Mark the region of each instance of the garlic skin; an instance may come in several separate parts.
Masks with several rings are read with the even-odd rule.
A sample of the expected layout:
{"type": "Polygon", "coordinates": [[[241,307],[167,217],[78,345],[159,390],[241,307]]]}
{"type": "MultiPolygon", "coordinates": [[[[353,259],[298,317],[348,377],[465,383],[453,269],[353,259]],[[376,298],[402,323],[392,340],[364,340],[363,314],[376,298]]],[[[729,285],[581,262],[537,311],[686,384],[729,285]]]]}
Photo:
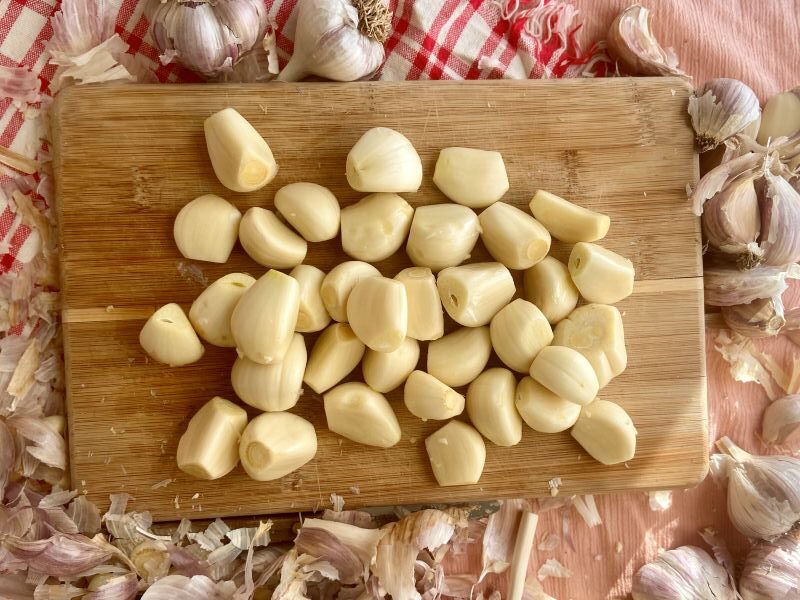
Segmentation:
{"type": "Polygon", "coordinates": [[[404,243],[412,221],[414,210],[409,203],[395,193],[375,193],[363,198],[358,202],[343,209],[341,213],[341,239],[344,252],[355,259],[367,262],[376,262],[386,259],[397,251],[404,243]]]}
{"type": "Polygon", "coordinates": [[[199,260],[222,264],[227,261],[236,242],[239,227],[242,216],[238,209],[224,199],[212,194],[207,194],[196,198],[183,206],[176,217],[173,227],[173,234],[177,247],[183,256],[191,260],[199,260]]]}
{"type": "Polygon", "coordinates": [[[764,145],[783,136],[790,137],[800,130],[800,86],[792,90],[778,94],[769,99],[765,105],[757,138],[758,143],[764,145]]]}
{"type": "Polygon", "coordinates": [[[422,205],[416,209],[409,233],[406,249],[407,254],[413,263],[418,266],[428,267],[435,272],[447,267],[457,266],[468,258],[476,243],[480,233],[479,217],[469,207],[453,204],[422,205]]]}
{"type": "Polygon", "coordinates": [[[234,309],[240,298],[255,281],[250,275],[239,273],[231,273],[216,280],[200,294],[190,307],[188,317],[196,333],[210,344],[223,347],[236,347],[230,327],[230,320],[234,309]]]}
{"type": "Polygon", "coordinates": [[[749,550],[739,582],[739,590],[743,600],[768,600],[796,598],[800,579],[800,546],[797,529],[772,541],[760,541],[749,550]]]}
{"type": "Polygon", "coordinates": [[[648,9],[638,5],[634,5],[624,10],[611,25],[607,37],[608,53],[617,61],[619,66],[629,75],[648,76],[668,76],[672,75],[685,77],[685,73],[677,68],[678,59],[672,48],[663,48],[656,39],[651,30],[652,15],[648,9]]]}
{"type": "Polygon", "coordinates": [[[346,175],[349,185],[355,190],[361,192],[373,192],[398,193],[418,191],[422,180],[422,162],[409,139],[399,132],[385,127],[376,127],[365,132],[348,153],[346,164],[346,175]]]}
{"type": "Polygon", "coordinates": [[[761,112],[758,98],[752,89],[739,80],[727,78],[719,78],[708,81],[695,91],[689,99],[688,109],[696,135],[696,142],[700,152],[705,152],[712,149],[729,138],[741,132],[761,116],[761,112]]]}
{"type": "Polygon", "coordinates": [[[761,215],[758,196],[754,184],[754,176],[740,178],[727,185],[706,202],[703,208],[702,223],[704,236],[710,245],[724,253],[740,256],[740,265],[749,268],[758,264],[763,254],[757,243],[761,230],[761,215]]]}
{"type": "Polygon", "coordinates": [[[796,345],[800,346],[800,307],[795,307],[786,311],[785,314],[786,323],[782,329],[782,333],[792,341],[796,345]]]}
{"type": "Polygon", "coordinates": [[[661,552],[654,561],[641,567],[632,579],[632,595],[634,600],[737,600],[738,596],[730,581],[729,573],[705,551],[694,546],[682,546],[675,549],[661,552]]]}
{"type": "Polygon", "coordinates": [[[736,268],[712,265],[704,267],[704,300],[706,304],[713,306],[730,306],[747,304],[755,300],[780,296],[788,287],[786,279],[796,279],[800,277],[800,267],[793,265],[786,268],[759,266],[744,272],[736,268]]]}
{"type": "Polygon", "coordinates": [[[293,228],[308,242],[320,242],[332,239],[338,234],[340,222],[340,207],[337,199],[331,191],[321,185],[305,182],[297,182],[282,187],[275,193],[274,204],[276,209],[293,228]]]}
{"type": "Polygon", "coordinates": [[[759,246],[763,253],[762,260],[764,264],[776,266],[788,265],[800,261],[800,194],[784,177],[772,174],[769,170],[765,170],[764,177],[756,185],[761,211],[761,230],[759,246]]]}
{"type": "Polygon", "coordinates": [[[298,81],[309,75],[314,75],[337,81],[354,81],[369,76],[379,68],[385,58],[383,43],[389,36],[391,25],[391,14],[385,4],[378,0],[303,0],[299,3],[293,54],[288,64],[278,75],[278,80],[287,82],[298,81]]]}
{"type": "Polygon", "coordinates": [[[747,304],[721,307],[721,314],[726,325],[735,332],[748,337],[755,338],[769,337],[777,335],[785,324],[784,309],[781,296],[776,296],[766,299],[757,299],[747,304]]]}
{"type": "Polygon", "coordinates": [[[762,439],[768,444],[783,444],[794,432],[800,425],[800,394],[793,394],[773,401],[765,410],[762,421],[762,439]]]}

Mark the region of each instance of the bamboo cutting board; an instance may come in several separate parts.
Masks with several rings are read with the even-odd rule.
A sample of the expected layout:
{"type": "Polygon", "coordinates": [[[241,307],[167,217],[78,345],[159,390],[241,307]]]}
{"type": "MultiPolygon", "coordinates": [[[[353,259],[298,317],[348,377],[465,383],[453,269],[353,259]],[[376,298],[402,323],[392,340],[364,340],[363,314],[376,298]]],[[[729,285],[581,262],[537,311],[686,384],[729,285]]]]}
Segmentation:
{"type": "MultiPolygon", "coordinates": [[[[156,520],[291,512],[326,507],[333,492],[345,497],[347,507],[464,501],[549,494],[548,480],[561,477],[561,494],[689,486],[701,480],[708,469],[699,220],[692,215],[685,188],[698,178],[686,108],[688,89],[679,79],[648,79],[189,86],[104,85],[69,88],[60,94],[55,113],[55,159],[61,241],[64,337],[67,374],[72,481],[103,507],[110,493],[126,491],[135,497],[134,508],[151,510],[156,520]],[[320,399],[307,389],[293,411],[313,421],[320,439],[317,458],[282,480],[261,483],[249,480],[240,467],[220,481],[206,482],[190,479],[175,467],[176,444],[191,414],[215,394],[234,399],[228,376],[236,352],[209,346],[201,362],[178,369],[150,362],[137,343],[138,332],[155,307],[173,301],[188,307],[202,289],[172,240],[172,221],[182,205],[204,192],[222,195],[243,210],[255,205],[271,208],[274,191],[288,183],[307,179],[329,187],[345,206],[361,197],[346,186],[344,168],[347,151],[368,127],[392,126],[410,138],[423,159],[425,178],[421,192],[404,195],[414,205],[445,201],[430,180],[439,148],[456,145],[496,149],[504,155],[512,188],[503,200],[526,209],[533,192],[541,187],[612,216],[612,227],[603,244],[633,260],[638,275],[634,294],[622,303],[629,358],[629,369],[600,393],[626,407],[639,431],[637,454],[630,463],[605,468],[586,455],[567,433],[546,436],[526,428],[520,445],[504,449],[487,442],[487,466],[477,486],[437,488],[428,463],[423,440],[442,423],[418,421],[404,409],[400,389],[389,396],[403,427],[403,441],[388,451],[361,446],[327,432],[320,399]],[[277,178],[263,190],[246,194],[231,193],[215,179],[205,148],[202,124],[205,117],[227,106],[235,107],[266,137],[281,167],[277,178]]],[[[231,271],[265,272],[237,247],[227,265],[197,264],[209,282],[231,271]]],[[[310,245],[306,262],[326,270],[345,259],[338,241],[310,245]]],[[[403,250],[378,266],[388,277],[409,264],[403,250]]],[[[553,253],[564,260],[570,248],[555,242],[553,253]]],[[[488,257],[479,242],[472,261],[488,257]]]]}

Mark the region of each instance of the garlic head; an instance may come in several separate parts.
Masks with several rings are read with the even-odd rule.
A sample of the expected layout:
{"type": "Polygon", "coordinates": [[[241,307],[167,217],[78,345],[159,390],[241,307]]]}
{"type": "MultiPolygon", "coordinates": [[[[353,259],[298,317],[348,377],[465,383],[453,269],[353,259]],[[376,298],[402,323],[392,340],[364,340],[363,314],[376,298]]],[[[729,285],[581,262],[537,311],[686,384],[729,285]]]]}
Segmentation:
{"type": "Polygon", "coordinates": [[[696,141],[700,152],[708,151],[733,136],[741,132],[758,118],[761,113],[758,98],[751,88],[736,79],[718,78],[705,83],[690,97],[688,109],[696,135],[696,141]]]}
{"type": "Polygon", "coordinates": [[[656,560],[643,566],[633,577],[632,594],[634,600],[665,600],[669,599],[714,600],[736,600],[738,596],[731,583],[727,571],[704,550],[691,546],[683,546],[660,553],[656,560]]]}

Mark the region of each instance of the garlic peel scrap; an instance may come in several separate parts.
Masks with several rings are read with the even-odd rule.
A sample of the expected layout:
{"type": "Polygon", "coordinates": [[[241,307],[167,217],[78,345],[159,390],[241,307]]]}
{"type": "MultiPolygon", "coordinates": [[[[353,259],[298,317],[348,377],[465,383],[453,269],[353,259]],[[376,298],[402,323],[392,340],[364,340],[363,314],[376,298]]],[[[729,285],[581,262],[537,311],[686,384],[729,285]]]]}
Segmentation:
{"type": "Polygon", "coordinates": [[[690,193],[690,197],[692,201],[694,215],[702,216],[705,202],[719,192],[731,181],[741,176],[751,175],[765,160],[765,154],[757,152],[750,152],[739,157],[719,165],[707,173],[690,193]]]}
{"type": "Polygon", "coordinates": [[[795,530],[773,541],[759,541],[749,552],[744,565],[739,583],[739,587],[743,600],[765,600],[781,598],[791,598],[797,594],[800,575],[800,545],[798,541],[799,531],[795,530]]]}
{"type": "Polygon", "coordinates": [[[800,425],[800,395],[794,394],[776,400],[769,405],[764,413],[762,423],[762,439],[769,444],[783,444],[786,440],[800,425]]]}
{"type": "Polygon", "coordinates": [[[676,76],[687,77],[684,72],[677,67],[678,59],[672,48],[663,48],[656,39],[651,30],[652,15],[648,9],[635,4],[623,11],[615,20],[610,27],[607,38],[608,51],[627,74],[643,76],[676,76]]]}
{"type": "Polygon", "coordinates": [[[786,322],[781,296],[775,296],[771,298],[758,299],[746,304],[733,306],[721,307],[721,314],[727,326],[735,332],[745,336],[754,338],[774,336],[778,334],[786,322]]]}
{"type": "Polygon", "coordinates": [[[708,553],[699,548],[691,546],[682,546],[675,549],[663,552],[654,561],[643,566],[633,577],[632,594],[634,600],[659,600],[667,598],[678,598],[696,600],[737,600],[738,596],[731,584],[727,572],[708,553]]]}
{"type": "Polygon", "coordinates": [[[689,99],[688,111],[697,136],[696,141],[701,153],[713,148],[727,139],[743,130],[760,116],[760,108],[758,98],[751,88],[736,79],[720,78],[705,83],[689,99]]]}
{"type": "Polygon", "coordinates": [[[35,540],[26,540],[14,537],[7,537],[4,541],[4,547],[13,557],[26,561],[29,570],[49,574],[53,577],[71,577],[109,560],[111,552],[99,546],[90,539],[81,535],[56,533],[47,539],[35,540]]]}
{"type": "Polygon", "coordinates": [[[232,581],[216,582],[204,575],[198,575],[191,577],[180,575],[169,575],[159,580],[146,590],[141,600],[197,600],[201,599],[216,600],[226,600],[232,597],[236,587],[232,581]]]}

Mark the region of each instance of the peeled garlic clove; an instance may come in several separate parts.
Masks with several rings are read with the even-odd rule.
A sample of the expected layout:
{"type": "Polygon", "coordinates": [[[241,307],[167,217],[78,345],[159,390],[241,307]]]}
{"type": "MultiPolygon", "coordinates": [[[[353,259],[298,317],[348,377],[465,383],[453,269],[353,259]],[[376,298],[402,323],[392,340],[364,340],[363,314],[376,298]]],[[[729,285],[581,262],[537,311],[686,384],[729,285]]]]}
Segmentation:
{"type": "Polygon", "coordinates": [[[189,311],[189,319],[196,332],[206,341],[214,345],[224,347],[235,347],[230,325],[231,316],[236,305],[243,294],[256,280],[249,275],[240,273],[231,273],[215,281],[199,295],[192,305],[189,311]]]}
{"type": "Polygon", "coordinates": [[[265,186],[276,176],[278,167],[268,144],[253,126],[240,114],[232,108],[225,108],[203,121],[207,148],[215,174],[224,186],[236,192],[248,192],[257,190],[265,186]]]}
{"type": "Polygon", "coordinates": [[[339,385],[325,394],[323,398],[326,417],[329,430],[357,443],[384,448],[392,447],[400,441],[401,431],[399,423],[390,405],[384,396],[358,381],[339,385]]]}
{"type": "Polygon", "coordinates": [[[590,362],[579,352],[571,348],[560,346],[549,346],[541,350],[531,365],[530,374],[535,380],[560,397],[577,404],[585,405],[591,403],[595,398],[599,389],[598,379],[590,362]]]}
{"type": "Polygon", "coordinates": [[[761,230],[759,246],[763,253],[761,259],[764,264],[779,266],[791,264],[800,260],[800,194],[783,176],[777,176],[766,170],[763,178],[755,185],[758,193],[761,215],[761,230]]]}
{"type": "Polygon", "coordinates": [[[573,243],[578,242],[593,242],[605,237],[610,227],[610,216],[593,211],[577,205],[549,192],[538,190],[533,197],[529,205],[532,214],[555,238],[563,242],[573,243]]]}
{"type": "Polygon", "coordinates": [[[492,368],[480,374],[469,386],[466,397],[466,409],[472,423],[482,435],[497,445],[502,446],[513,446],[521,441],[522,433],[522,420],[515,406],[516,381],[512,372],[506,369],[498,368],[492,368]]]}
{"type": "Polygon", "coordinates": [[[253,284],[243,295],[234,309],[231,319],[231,328],[239,356],[243,356],[254,362],[261,364],[269,364],[281,362],[288,350],[293,338],[299,307],[299,285],[294,278],[275,270],[270,270],[253,284]]]}
{"type": "Polygon", "coordinates": [[[527,269],[543,259],[549,251],[551,242],[550,234],[545,227],[528,214],[513,206],[502,202],[496,202],[482,212],[479,217],[481,229],[481,239],[493,258],[511,269],[527,269]]]}
{"type": "Polygon", "coordinates": [[[613,402],[602,400],[596,400],[590,404],[582,407],[580,415],[571,431],[572,436],[594,459],[603,464],[608,465],[621,463],[631,460],[635,453],[637,432],[627,412],[621,407],[613,402]]]}
{"type": "Polygon", "coordinates": [[[463,327],[439,339],[429,343],[427,355],[427,372],[451,387],[458,387],[466,385],[475,379],[485,368],[492,350],[489,327],[463,327]]]}
{"type": "Polygon", "coordinates": [[[343,250],[351,257],[368,262],[377,262],[385,259],[392,255],[403,245],[409,230],[414,211],[410,204],[395,193],[376,193],[365,197],[355,204],[343,209],[341,215],[341,234],[343,250]]]}
{"type": "Polygon", "coordinates": [[[604,304],[613,304],[622,300],[630,295],[633,291],[635,272],[632,262],[626,258],[612,251],[595,244],[580,242],[574,246],[569,259],[568,268],[573,281],[583,297],[589,302],[604,304]]]}
{"type": "Polygon", "coordinates": [[[759,129],[757,139],[758,143],[764,145],[781,137],[791,137],[800,130],[800,87],[792,90],[778,94],[769,99],[765,105],[761,118],[761,125],[759,129]]]}
{"type": "Polygon", "coordinates": [[[242,216],[238,209],[224,199],[210,193],[196,198],[182,207],[175,220],[173,227],[173,234],[178,249],[185,258],[217,263],[225,263],[228,259],[237,239],[240,220],[242,216]]]}
{"type": "Polygon", "coordinates": [[[441,149],[435,168],[433,179],[436,186],[450,199],[459,204],[473,208],[484,208],[499,200],[509,190],[509,183],[503,159],[499,152],[459,147],[441,149]]]}
{"type": "Polygon", "coordinates": [[[417,340],[407,337],[396,351],[386,353],[368,349],[363,359],[362,368],[364,380],[371,388],[380,393],[388,393],[401,385],[415,368],[419,360],[420,350],[417,340]]]}
{"type": "Polygon", "coordinates": [[[326,275],[320,288],[320,293],[324,304],[330,316],[336,321],[347,322],[347,303],[353,288],[359,281],[368,277],[377,277],[381,275],[377,268],[367,263],[360,261],[347,261],[337,265],[326,275]]]}
{"type": "Polygon", "coordinates": [[[786,396],[772,402],[765,411],[762,422],[762,439],[769,444],[783,444],[786,440],[800,425],[800,394],[786,396]]]}
{"type": "Polygon", "coordinates": [[[186,365],[198,361],[204,353],[204,348],[182,308],[178,304],[172,303],[161,307],[149,318],[140,332],[139,337],[140,344],[150,358],[173,367],[186,365]]]}
{"type": "Polygon", "coordinates": [[[301,264],[296,266],[289,274],[299,282],[299,311],[295,330],[303,333],[320,331],[330,323],[330,317],[325,307],[321,294],[321,287],[326,274],[315,266],[301,264]]]}
{"type": "Polygon", "coordinates": [[[458,265],[469,258],[480,233],[479,218],[470,208],[454,204],[417,206],[410,229],[406,249],[408,256],[415,265],[428,267],[437,272],[443,268],[458,265]]]}
{"type": "MultiPolygon", "coordinates": [[[[740,598],[735,589],[730,575],[723,566],[702,549],[691,546],[683,546],[667,551],[661,551],[653,562],[644,565],[634,576],[632,582],[632,596],[634,600],[657,600],[693,598],[697,600],[705,599],[712,600],[736,600],[740,598]]],[[[768,600],[767,597],[745,597],[745,600],[768,600]]]]}
{"type": "Polygon", "coordinates": [[[446,268],[438,274],[437,285],[443,306],[452,319],[463,326],[476,327],[488,324],[497,312],[510,301],[516,291],[514,281],[508,269],[500,263],[476,263],[472,264],[446,268]]]}
{"type": "Polygon", "coordinates": [[[461,414],[465,406],[465,398],[454,390],[431,375],[423,371],[415,370],[409,375],[404,388],[404,403],[410,413],[424,421],[429,419],[438,420],[446,420],[461,414]]]}
{"type": "Polygon", "coordinates": [[[581,353],[591,364],[597,377],[600,388],[604,387],[615,377],[621,374],[627,366],[627,354],[625,346],[623,322],[619,310],[612,306],[597,304],[589,304],[576,309],[564,320],[557,325],[554,332],[553,345],[569,347],[581,353]]]}
{"type": "Polygon", "coordinates": [[[231,382],[236,395],[244,402],[262,411],[280,411],[287,410],[295,406],[302,392],[302,383],[307,360],[307,354],[304,340],[302,335],[295,333],[288,350],[282,362],[266,365],[255,363],[243,357],[238,357],[233,366],[231,373],[231,382]]]}
{"type": "Polygon", "coordinates": [[[708,151],[729,138],[741,132],[760,116],[761,112],[758,98],[751,88],[736,79],[719,78],[708,81],[695,91],[689,99],[688,109],[696,135],[696,142],[700,152],[708,151]]]}
{"type": "Polygon", "coordinates": [[[556,324],[568,315],[575,307],[579,299],[579,293],[570,276],[567,266],[557,259],[547,255],[543,260],[526,270],[523,278],[525,299],[537,306],[545,316],[551,325],[556,324]]]}
{"type": "Polygon", "coordinates": [[[425,267],[411,267],[402,270],[393,278],[402,283],[406,290],[408,309],[408,323],[407,336],[419,340],[435,340],[441,338],[444,332],[443,310],[436,285],[436,280],[431,270],[425,267]]]}
{"type": "Polygon", "coordinates": [[[515,407],[526,424],[534,430],[543,433],[556,433],[567,430],[574,425],[578,418],[581,411],[581,406],[558,396],[537,382],[531,377],[524,377],[517,386],[515,397],[515,407]]]}
{"type": "Polygon", "coordinates": [[[353,331],[369,348],[381,352],[392,352],[398,349],[406,337],[407,331],[408,309],[405,288],[402,283],[385,277],[370,277],[357,282],[347,300],[347,317],[353,331]]]}
{"type": "Polygon", "coordinates": [[[779,333],[786,322],[783,305],[780,295],[771,298],[755,300],[747,304],[721,307],[721,314],[726,325],[735,332],[745,336],[755,338],[775,336],[779,333]]]}
{"type": "Polygon", "coordinates": [[[307,363],[304,380],[316,393],[321,394],[341,381],[358,365],[364,355],[365,349],[364,343],[356,337],[349,325],[345,323],[334,323],[322,332],[316,342],[307,363]]]}
{"type": "Polygon", "coordinates": [[[313,424],[298,416],[287,412],[262,413],[249,422],[241,436],[239,447],[239,455],[243,468],[250,477],[257,481],[269,481],[278,479],[300,468],[315,456],[317,449],[317,438],[313,424]]]}
{"type": "Polygon", "coordinates": [[[64,415],[51,415],[42,418],[43,423],[49,428],[63,437],[65,433],[66,429],[66,419],[64,415]]]}
{"type": "Polygon", "coordinates": [[[649,10],[639,5],[635,5],[626,9],[615,19],[610,28],[607,37],[608,52],[626,74],[641,76],[668,76],[672,75],[685,77],[685,73],[677,67],[678,59],[672,48],[663,48],[656,39],[651,30],[652,15],[649,10]]]}
{"type": "Polygon", "coordinates": [[[248,422],[245,410],[231,402],[220,397],[214,397],[196,412],[190,420],[186,430],[179,440],[176,458],[179,469],[195,478],[207,480],[218,479],[234,469],[239,460],[239,439],[248,422]]]}
{"type": "Polygon", "coordinates": [[[704,300],[706,304],[713,306],[729,306],[746,304],[758,299],[768,298],[781,295],[788,287],[786,280],[800,278],[800,269],[795,265],[783,268],[764,266],[755,267],[747,271],[742,271],[734,267],[716,266],[709,265],[704,268],[704,300]]]}
{"type": "Polygon", "coordinates": [[[436,481],[441,486],[468,485],[478,483],[484,467],[486,455],[485,445],[482,436],[472,427],[465,423],[458,421],[451,421],[426,439],[425,443],[426,449],[436,481]]]}
{"type": "Polygon", "coordinates": [[[726,186],[706,202],[703,208],[702,223],[704,236],[710,245],[724,253],[740,256],[740,265],[749,268],[761,262],[763,254],[757,243],[761,228],[761,216],[758,197],[754,184],[754,176],[739,178],[726,186]]]}
{"type": "Polygon", "coordinates": [[[410,141],[402,134],[389,128],[377,127],[365,132],[348,153],[346,164],[346,174],[349,185],[356,191],[365,192],[415,192],[419,189],[422,179],[422,166],[420,158],[410,141]]]}
{"type": "Polygon", "coordinates": [[[275,193],[274,204],[276,209],[283,217],[308,242],[320,242],[332,239],[338,234],[340,222],[340,209],[338,201],[330,190],[320,185],[306,182],[297,182],[282,187],[275,193]]]}
{"type": "Polygon", "coordinates": [[[302,263],[305,258],[307,250],[307,244],[305,240],[296,234],[279,220],[273,212],[259,207],[252,207],[245,214],[241,221],[239,228],[239,239],[242,246],[250,257],[263,266],[278,269],[293,267],[302,263]]]}
{"type": "Polygon", "coordinates": [[[550,344],[553,338],[553,332],[547,320],[541,311],[533,304],[523,299],[517,299],[502,308],[492,319],[490,326],[490,335],[494,351],[505,365],[518,372],[527,373],[535,356],[545,347],[550,344]]]}

